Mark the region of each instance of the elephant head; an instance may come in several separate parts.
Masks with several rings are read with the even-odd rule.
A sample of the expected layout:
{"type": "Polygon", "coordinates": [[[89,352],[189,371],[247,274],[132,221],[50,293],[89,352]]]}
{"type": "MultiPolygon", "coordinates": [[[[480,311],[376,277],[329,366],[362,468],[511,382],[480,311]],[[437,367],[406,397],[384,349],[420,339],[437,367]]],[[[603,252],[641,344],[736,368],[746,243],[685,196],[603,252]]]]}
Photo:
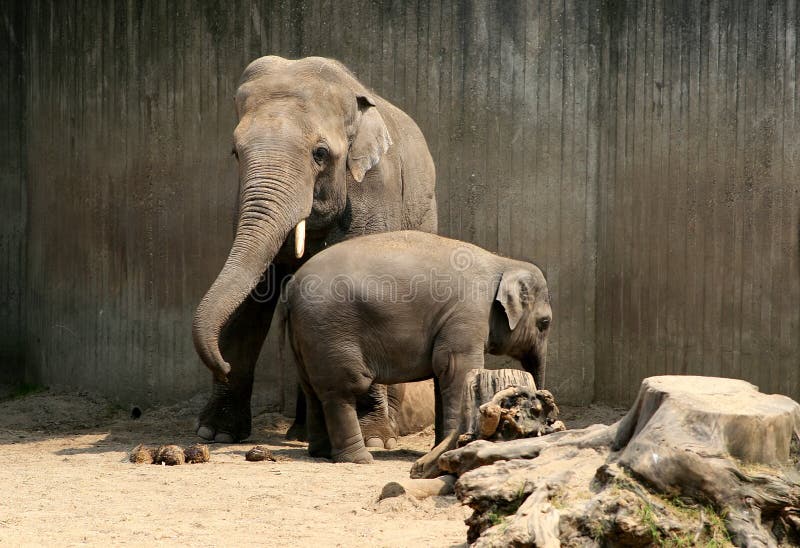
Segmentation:
{"type": "Polygon", "coordinates": [[[221,355],[219,344],[221,331],[276,257],[303,257],[307,233],[321,237],[341,218],[347,205],[347,178],[360,183],[391,145],[389,131],[370,93],[339,63],[319,57],[294,61],[270,55],[254,61],[244,71],[235,99],[238,123],[233,133],[233,152],[239,163],[239,210],[235,238],[223,268],[202,300],[194,317],[193,338],[198,354],[219,380],[225,381],[231,368],[221,355]]]}
{"type": "Polygon", "coordinates": [[[489,339],[489,351],[493,354],[509,355],[519,360],[525,369],[533,375],[537,388],[543,389],[545,381],[547,340],[552,317],[549,293],[544,276],[540,270],[531,264],[532,269],[522,268],[512,268],[503,272],[500,281],[492,311],[489,339]]]}

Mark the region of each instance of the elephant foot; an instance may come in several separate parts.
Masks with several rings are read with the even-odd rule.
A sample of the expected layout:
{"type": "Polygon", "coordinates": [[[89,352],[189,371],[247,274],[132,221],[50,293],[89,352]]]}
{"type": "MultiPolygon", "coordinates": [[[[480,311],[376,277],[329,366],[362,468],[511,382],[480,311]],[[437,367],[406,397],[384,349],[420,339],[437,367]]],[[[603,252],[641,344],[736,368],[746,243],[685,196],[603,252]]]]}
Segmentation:
{"type": "Polygon", "coordinates": [[[412,466],[410,473],[410,477],[413,479],[429,479],[437,477],[443,473],[438,466],[438,455],[433,455],[429,453],[418,459],[412,466]]]}
{"type": "Polygon", "coordinates": [[[367,449],[363,447],[360,448],[352,451],[344,451],[333,454],[333,461],[339,463],[344,463],[369,464],[373,462],[373,457],[367,449]]]}
{"type": "Polygon", "coordinates": [[[442,442],[437,445],[428,453],[416,461],[412,466],[410,473],[410,477],[416,479],[420,478],[427,479],[435,478],[446,473],[438,467],[438,462],[440,457],[446,452],[457,447],[457,432],[451,432],[442,442]]]}
{"type": "Polygon", "coordinates": [[[392,449],[396,447],[398,436],[396,424],[387,415],[381,415],[376,413],[367,415],[359,419],[362,434],[366,447],[375,448],[392,449]]]}
{"type": "Polygon", "coordinates": [[[308,440],[308,436],[307,427],[305,423],[300,424],[296,420],[285,434],[285,440],[307,442],[308,440]]]}
{"type": "Polygon", "coordinates": [[[251,435],[251,414],[249,400],[243,401],[235,396],[230,390],[225,387],[219,388],[215,385],[211,398],[199,415],[196,432],[198,436],[208,441],[220,443],[234,443],[243,441],[251,435]]]}
{"type": "Polygon", "coordinates": [[[397,444],[397,439],[394,437],[390,437],[384,440],[378,437],[370,437],[365,439],[365,443],[366,447],[373,448],[381,448],[389,450],[395,448],[397,444]]]}
{"type": "Polygon", "coordinates": [[[396,418],[396,410],[400,403],[405,390],[403,385],[394,385],[390,387],[378,384],[373,384],[366,393],[357,398],[357,416],[365,447],[375,448],[392,449],[396,447],[399,436],[396,418]]]}

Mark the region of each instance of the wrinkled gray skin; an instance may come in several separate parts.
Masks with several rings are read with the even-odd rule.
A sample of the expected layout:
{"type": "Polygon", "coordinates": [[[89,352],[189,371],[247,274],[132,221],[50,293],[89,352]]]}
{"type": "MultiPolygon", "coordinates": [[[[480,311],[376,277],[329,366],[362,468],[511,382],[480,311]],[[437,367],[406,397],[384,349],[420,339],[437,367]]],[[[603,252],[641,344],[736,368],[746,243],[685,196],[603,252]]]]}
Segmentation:
{"type": "MultiPolygon", "coordinates": [[[[198,354],[213,374],[213,395],[199,417],[197,434],[206,439],[222,442],[240,441],[251,435],[250,406],[255,363],[272,320],[281,284],[306,260],[327,246],[359,235],[410,228],[435,232],[437,222],[434,189],[435,169],[424,138],[416,124],[407,115],[360,84],[339,62],[322,58],[291,60],[270,56],[254,60],[244,71],[234,102],[239,120],[233,134],[233,150],[239,169],[239,212],[235,238],[226,263],[199,305],[194,318],[193,339],[198,354]],[[305,254],[298,260],[295,250],[295,227],[305,219],[306,223],[305,254]]],[[[373,387],[361,404],[365,436],[385,444],[395,435],[388,413],[391,398],[385,387],[373,387]]],[[[303,431],[305,405],[301,400],[294,434],[303,431]]]]}
{"type": "Polygon", "coordinates": [[[336,461],[366,463],[373,459],[364,444],[357,419],[356,400],[374,383],[390,384],[434,378],[436,397],[436,444],[457,428],[464,382],[467,371],[484,366],[484,352],[514,357],[533,375],[537,386],[544,386],[547,337],[552,316],[547,285],[541,270],[532,264],[497,256],[470,244],[420,232],[406,231],[368,236],[341,243],[309,260],[287,286],[287,318],[291,340],[308,406],[309,451],[312,456],[327,457],[336,461]]]}

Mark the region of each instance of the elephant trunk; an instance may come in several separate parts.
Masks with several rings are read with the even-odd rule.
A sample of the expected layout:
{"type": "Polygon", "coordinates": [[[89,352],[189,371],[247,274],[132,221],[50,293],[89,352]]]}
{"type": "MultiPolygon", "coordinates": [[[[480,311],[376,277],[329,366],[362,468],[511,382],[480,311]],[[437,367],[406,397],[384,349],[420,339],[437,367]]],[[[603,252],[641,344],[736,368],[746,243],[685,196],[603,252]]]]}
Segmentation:
{"type": "Polygon", "coordinates": [[[310,189],[306,190],[300,175],[290,177],[284,172],[265,176],[261,174],[245,179],[240,194],[240,208],[235,238],[224,266],[197,308],[193,323],[193,340],[197,352],[205,364],[219,381],[226,382],[231,369],[221,354],[219,343],[222,330],[256,285],[279,250],[289,233],[297,226],[298,238],[304,238],[299,234],[304,228],[305,218],[310,214],[313,196],[310,189]]]}
{"type": "Polygon", "coordinates": [[[528,354],[521,360],[524,369],[533,375],[537,390],[544,389],[545,384],[546,364],[546,349],[536,349],[538,350],[528,354]]]}

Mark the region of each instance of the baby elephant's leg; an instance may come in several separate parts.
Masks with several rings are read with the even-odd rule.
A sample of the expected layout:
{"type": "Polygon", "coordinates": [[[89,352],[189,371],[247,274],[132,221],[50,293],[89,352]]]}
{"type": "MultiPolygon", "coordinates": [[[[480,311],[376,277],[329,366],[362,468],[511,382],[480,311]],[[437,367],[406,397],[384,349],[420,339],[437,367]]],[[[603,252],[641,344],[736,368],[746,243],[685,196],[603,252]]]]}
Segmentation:
{"type": "Polygon", "coordinates": [[[461,408],[461,401],[467,374],[470,370],[483,368],[484,360],[482,349],[464,352],[454,352],[445,347],[439,350],[434,354],[433,361],[434,372],[437,379],[437,386],[441,399],[441,403],[437,408],[437,415],[436,420],[437,428],[441,425],[442,433],[437,432],[437,440],[442,439],[430,452],[416,461],[411,470],[411,476],[415,478],[430,478],[438,476],[442,473],[438,466],[438,459],[446,451],[455,448],[458,435],[463,432],[458,432],[461,408]]]}
{"type": "Polygon", "coordinates": [[[310,456],[321,458],[332,458],[332,448],[325,421],[323,406],[316,394],[306,391],[307,423],[309,445],[308,450],[310,456]]]}
{"type": "Polygon", "coordinates": [[[324,399],[322,404],[332,448],[331,457],[336,462],[370,463],[374,460],[365,446],[359,423],[355,405],[355,398],[346,399],[333,397],[324,399]]]}
{"type": "Polygon", "coordinates": [[[474,369],[482,369],[484,365],[483,349],[477,351],[466,353],[449,353],[448,367],[437,374],[442,400],[442,420],[445,438],[458,429],[460,420],[462,396],[468,372],[474,369]]]}

